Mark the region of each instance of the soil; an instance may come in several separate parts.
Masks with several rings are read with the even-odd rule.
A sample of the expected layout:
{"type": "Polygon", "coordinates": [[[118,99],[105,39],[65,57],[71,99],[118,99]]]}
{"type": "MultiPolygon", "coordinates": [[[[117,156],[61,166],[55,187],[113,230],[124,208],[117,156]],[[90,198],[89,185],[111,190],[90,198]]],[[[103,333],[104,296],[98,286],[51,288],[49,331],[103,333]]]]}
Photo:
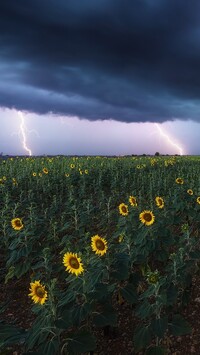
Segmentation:
{"type": "MultiPolygon", "coordinates": [[[[132,340],[134,327],[137,326],[138,321],[136,319],[133,312],[127,303],[123,303],[119,308],[118,326],[117,326],[116,330],[109,331],[107,335],[105,330],[96,330],[95,334],[97,338],[97,349],[93,355],[130,355],[134,354],[141,355],[145,353],[143,351],[138,353],[134,352],[134,345],[132,340]]],[[[190,302],[185,309],[183,309],[181,313],[190,324],[192,327],[192,333],[188,335],[176,337],[170,336],[166,336],[162,343],[168,350],[168,354],[177,355],[200,354],[200,276],[194,276],[192,284],[191,297],[190,302]]],[[[34,314],[31,312],[32,302],[27,296],[29,284],[25,278],[20,280],[12,280],[5,285],[2,281],[0,284],[0,305],[7,300],[11,300],[5,312],[1,314],[1,319],[5,320],[8,323],[12,324],[14,323],[20,327],[27,329],[29,328],[34,320],[34,314]]],[[[24,353],[19,346],[13,346],[12,348],[8,348],[6,352],[0,352],[0,354],[15,355],[20,355],[24,353]]]]}

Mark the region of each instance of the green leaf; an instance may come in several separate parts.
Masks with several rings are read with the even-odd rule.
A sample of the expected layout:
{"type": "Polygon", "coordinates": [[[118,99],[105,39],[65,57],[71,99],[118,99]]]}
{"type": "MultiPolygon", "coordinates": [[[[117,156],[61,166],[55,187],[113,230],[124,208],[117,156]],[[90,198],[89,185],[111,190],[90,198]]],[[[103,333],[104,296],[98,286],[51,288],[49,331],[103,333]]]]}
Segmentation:
{"type": "Polygon", "coordinates": [[[67,347],[70,354],[78,354],[95,350],[96,346],[96,340],[94,336],[90,333],[86,331],[83,331],[78,333],[69,335],[70,340],[68,340],[68,345],[67,347]]]}
{"type": "Polygon", "coordinates": [[[19,278],[30,270],[30,261],[29,263],[26,259],[26,262],[24,262],[21,264],[17,264],[15,268],[15,274],[17,278],[19,278]]]}
{"type": "Polygon", "coordinates": [[[150,304],[146,298],[139,306],[139,307],[136,308],[136,315],[140,317],[142,319],[144,319],[148,317],[154,313],[154,309],[153,305],[150,304]]]}
{"type": "Polygon", "coordinates": [[[168,319],[166,315],[165,317],[158,319],[153,319],[151,323],[150,327],[152,331],[157,337],[162,338],[164,335],[167,329],[168,325],[168,319]]]}
{"type": "Polygon", "coordinates": [[[68,319],[68,321],[67,321],[63,319],[57,319],[54,324],[55,324],[56,328],[61,329],[67,329],[72,325],[71,320],[72,319],[68,319]]]}
{"type": "Polygon", "coordinates": [[[108,286],[107,284],[99,283],[97,283],[94,292],[91,293],[92,298],[101,301],[99,300],[107,299],[108,297],[108,286]]]}
{"type": "Polygon", "coordinates": [[[152,347],[151,347],[148,349],[147,350],[145,353],[145,355],[163,355],[167,354],[167,350],[166,349],[159,346],[154,346],[152,347]]]}
{"type": "Polygon", "coordinates": [[[168,328],[172,335],[179,336],[187,334],[191,332],[191,327],[190,325],[181,315],[177,314],[178,315],[173,316],[172,320],[169,324],[168,322],[168,328]]]}
{"type": "Polygon", "coordinates": [[[112,266],[113,272],[111,273],[111,277],[115,278],[120,281],[122,280],[126,280],[128,278],[129,274],[129,263],[130,259],[128,254],[122,253],[117,253],[115,256],[115,261],[112,266]]]}
{"type": "Polygon", "coordinates": [[[93,320],[94,324],[98,327],[103,327],[109,325],[115,326],[117,321],[117,315],[115,311],[115,310],[109,307],[110,308],[106,309],[101,313],[94,316],[93,320]]]}
{"type": "Polygon", "coordinates": [[[102,275],[103,271],[102,266],[97,265],[99,266],[95,266],[93,270],[91,270],[85,278],[85,292],[90,292],[96,285],[102,277],[102,275]]]}
{"type": "Polygon", "coordinates": [[[150,330],[148,326],[147,327],[143,326],[142,328],[140,324],[135,330],[133,341],[134,341],[134,346],[136,351],[138,351],[147,346],[151,343],[152,336],[150,330]]]}
{"type": "Polygon", "coordinates": [[[148,229],[143,227],[143,225],[141,225],[141,228],[137,235],[136,235],[134,239],[136,240],[134,242],[136,246],[140,245],[140,246],[144,243],[142,242],[146,242],[148,233],[149,233],[148,229]]]}
{"type": "Polygon", "coordinates": [[[14,326],[13,325],[1,324],[0,327],[0,335],[1,333],[0,342],[0,348],[5,346],[12,345],[19,342],[23,342],[25,340],[26,334],[24,329],[21,329],[14,326]]]}
{"type": "Polygon", "coordinates": [[[85,320],[89,313],[91,313],[92,309],[92,305],[88,303],[85,303],[81,305],[74,305],[74,307],[71,311],[71,318],[73,322],[73,324],[79,326],[83,320],[85,320]]]}
{"type": "Polygon", "coordinates": [[[137,293],[134,289],[133,285],[131,284],[127,284],[125,287],[120,289],[120,292],[122,296],[125,300],[131,304],[132,304],[136,303],[138,298],[137,293]]]}
{"type": "Polygon", "coordinates": [[[5,277],[5,284],[7,284],[7,282],[11,279],[12,279],[15,274],[15,267],[13,266],[11,266],[8,271],[5,277]]]}
{"type": "Polygon", "coordinates": [[[35,321],[30,329],[28,330],[26,343],[27,347],[28,351],[29,350],[33,349],[36,344],[41,344],[39,343],[44,342],[48,335],[48,332],[41,331],[49,324],[45,323],[48,321],[47,317],[43,318],[38,317],[35,321]]]}
{"type": "Polygon", "coordinates": [[[177,287],[172,284],[171,284],[167,291],[167,305],[172,305],[176,302],[178,295],[178,291],[177,287]]]}
{"type": "Polygon", "coordinates": [[[148,289],[141,294],[140,298],[141,300],[147,298],[148,298],[154,295],[155,291],[155,286],[153,285],[149,285],[148,289]]]}
{"type": "Polygon", "coordinates": [[[59,347],[59,343],[58,338],[55,338],[55,337],[51,339],[46,341],[44,345],[44,347],[43,345],[41,349],[43,353],[43,354],[54,355],[58,353],[59,347]]]}
{"type": "Polygon", "coordinates": [[[157,251],[155,256],[158,261],[166,262],[168,260],[169,256],[168,252],[166,251],[168,250],[162,249],[161,251],[160,249],[158,253],[157,251]]]}

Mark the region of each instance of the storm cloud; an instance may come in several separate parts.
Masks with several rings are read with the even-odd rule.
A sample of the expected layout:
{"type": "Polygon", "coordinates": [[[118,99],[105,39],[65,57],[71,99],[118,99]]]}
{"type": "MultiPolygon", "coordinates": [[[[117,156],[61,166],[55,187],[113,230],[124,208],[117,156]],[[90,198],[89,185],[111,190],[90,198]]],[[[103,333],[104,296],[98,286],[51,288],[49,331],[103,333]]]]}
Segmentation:
{"type": "Polygon", "coordinates": [[[57,115],[66,115],[93,120],[112,119],[127,122],[161,122],[178,119],[200,121],[200,23],[199,19],[200,7],[200,0],[43,0],[1,0],[0,5],[0,106],[42,114],[51,112],[57,115]]]}

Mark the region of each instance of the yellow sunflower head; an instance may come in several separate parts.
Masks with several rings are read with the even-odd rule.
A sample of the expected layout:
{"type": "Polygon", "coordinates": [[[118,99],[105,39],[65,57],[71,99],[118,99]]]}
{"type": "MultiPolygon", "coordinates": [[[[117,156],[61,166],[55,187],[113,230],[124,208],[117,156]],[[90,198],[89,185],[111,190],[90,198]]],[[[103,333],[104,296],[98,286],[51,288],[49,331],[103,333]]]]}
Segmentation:
{"type": "Polygon", "coordinates": [[[193,190],[192,189],[188,189],[187,192],[189,195],[193,195],[193,190]]]}
{"type": "Polygon", "coordinates": [[[36,172],[33,172],[32,175],[34,177],[38,176],[37,175],[36,172]]]}
{"type": "Polygon", "coordinates": [[[162,197],[157,196],[155,199],[156,204],[158,207],[158,208],[162,209],[164,206],[164,201],[162,197]]]}
{"type": "Polygon", "coordinates": [[[102,238],[98,235],[94,235],[96,236],[91,237],[91,246],[93,251],[98,255],[103,256],[107,251],[107,241],[103,238],[102,238]]]}
{"type": "Polygon", "coordinates": [[[122,203],[119,205],[119,213],[124,216],[127,216],[128,214],[128,206],[126,204],[122,203]]]}
{"type": "Polygon", "coordinates": [[[48,174],[48,169],[47,168],[43,168],[43,172],[44,174],[48,174]]]}
{"type": "Polygon", "coordinates": [[[73,169],[75,168],[75,165],[74,164],[70,164],[70,168],[73,169]]]}
{"type": "Polygon", "coordinates": [[[120,234],[122,235],[119,235],[118,240],[119,244],[120,243],[124,240],[124,235],[120,234]]]}
{"type": "Polygon", "coordinates": [[[69,173],[65,173],[65,177],[69,177],[69,173]]]}
{"type": "Polygon", "coordinates": [[[66,272],[67,270],[68,272],[76,275],[77,276],[83,272],[84,270],[81,260],[82,259],[77,256],[77,253],[72,253],[68,252],[64,254],[63,259],[63,263],[66,268],[66,272]]]}
{"type": "Polygon", "coordinates": [[[16,178],[12,178],[13,185],[16,186],[18,185],[16,178]]]}
{"type": "Polygon", "coordinates": [[[196,200],[197,203],[200,204],[200,196],[198,196],[196,200]]]}
{"type": "Polygon", "coordinates": [[[139,214],[139,218],[141,222],[147,226],[149,226],[153,224],[155,220],[155,217],[153,213],[151,213],[153,212],[149,210],[145,210],[139,214]]]}
{"type": "Polygon", "coordinates": [[[11,220],[11,224],[13,229],[17,230],[21,230],[24,226],[21,219],[19,218],[15,218],[11,220]]]}
{"type": "Polygon", "coordinates": [[[31,283],[30,284],[30,290],[31,292],[27,295],[30,297],[31,297],[34,303],[38,303],[42,305],[44,304],[47,299],[47,291],[45,290],[45,286],[44,286],[39,282],[41,281],[35,281],[31,283]]]}
{"type": "Polygon", "coordinates": [[[184,182],[184,180],[183,179],[179,177],[180,178],[176,178],[176,183],[179,184],[183,184],[184,182]]]}
{"type": "Polygon", "coordinates": [[[129,202],[131,206],[137,206],[137,202],[136,197],[132,196],[129,196],[129,202]]]}

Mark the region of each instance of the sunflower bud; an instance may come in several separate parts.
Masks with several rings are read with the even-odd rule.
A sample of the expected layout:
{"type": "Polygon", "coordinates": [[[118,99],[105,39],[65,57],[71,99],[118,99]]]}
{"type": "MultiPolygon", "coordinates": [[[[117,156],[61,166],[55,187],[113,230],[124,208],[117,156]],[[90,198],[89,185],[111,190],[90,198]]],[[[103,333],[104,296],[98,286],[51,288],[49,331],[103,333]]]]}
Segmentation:
{"type": "Polygon", "coordinates": [[[150,273],[147,278],[148,283],[151,284],[155,284],[157,283],[159,278],[159,274],[158,271],[157,271],[150,273]]]}

